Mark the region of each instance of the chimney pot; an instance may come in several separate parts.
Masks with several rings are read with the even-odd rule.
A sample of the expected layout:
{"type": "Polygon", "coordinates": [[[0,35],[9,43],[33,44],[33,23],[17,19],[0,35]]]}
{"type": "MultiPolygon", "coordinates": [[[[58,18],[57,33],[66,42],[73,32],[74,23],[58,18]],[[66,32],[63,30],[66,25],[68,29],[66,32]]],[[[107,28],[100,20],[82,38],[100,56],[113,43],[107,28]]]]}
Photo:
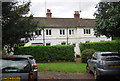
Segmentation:
{"type": "Polygon", "coordinates": [[[74,16],[74,18],[79,19],[80,18],[80,14],[79,11],[75,11],[74,16]]]}
{"type": "Polygon", "coordinates": [[[48,18],[52,18],[52,14],[50,9],[47,9],[46,17],[48,18]]]}
{"type": "Polygon", "coordinates": [[[52,11],[49,9],[47,9],[47,13],[50,13],[52,11]]]}

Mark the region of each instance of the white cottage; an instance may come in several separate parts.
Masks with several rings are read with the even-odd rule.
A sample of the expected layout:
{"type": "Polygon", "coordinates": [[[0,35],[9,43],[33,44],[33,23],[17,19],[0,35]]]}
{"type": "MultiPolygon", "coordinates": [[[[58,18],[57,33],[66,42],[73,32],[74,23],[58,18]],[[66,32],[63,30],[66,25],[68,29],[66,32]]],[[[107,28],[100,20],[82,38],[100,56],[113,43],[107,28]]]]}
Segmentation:
{"type": "Polygon", "coordinates": [[[82,43],[90,42],[107,41],[111,40],[111,38],[108,38],[104,36],[96,37],[94,34],[94,29],[93,29],[95,26],[95,19],[86,19],[80,18],[80,16],[79,11],[75,11],[74,18],[52,18],[52,14],[50,10],[48,8],[47,10],[46,17],[35,17],[35,20],[39,22],[39,26],[37,30],[33,33],[35,37],[35,39],[30,41],[29,42],[25,44],[25,46],[42,45],[48,46],[49,45],[75,45],[75,52],[76,54],[80,54],[79,48],[79,44],[82,43]]]}

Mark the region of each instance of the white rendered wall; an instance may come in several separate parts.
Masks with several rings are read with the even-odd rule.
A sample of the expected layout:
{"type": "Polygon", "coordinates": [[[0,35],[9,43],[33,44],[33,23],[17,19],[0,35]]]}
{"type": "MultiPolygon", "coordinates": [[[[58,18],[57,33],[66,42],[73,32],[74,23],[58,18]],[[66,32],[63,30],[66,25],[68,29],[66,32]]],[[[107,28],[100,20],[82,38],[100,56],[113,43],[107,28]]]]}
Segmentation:
{"type": "Polygon", "coordinates": [[[66,28],[45,28],[44,31],[45,40],[44,41],[43,39],[43,29],[42,31],[42,35],[37,36],[36,39],[29,42],[24,45],[27,46],[31,46],[33,42],[34,43],[43,43],[43,40],[45,43],[46,46],[46,43],[50,43],[52,45],[61,45],[62,42],[65,42],[67,44],[68,41],[68,44],[73,45],[71,44],[76,44],[76,46],[74,50],[75,50],[76,54],[80,54],[79,45],[79,43],[84,43],[88,41],[91,42],[107,41],[109,41],[111,40],[111,38],[108,38],[104,36],[97,37],[94,35],[94,31],[93,28],[87,28],[91,30],[91,34],[84,34],[84,28],[68,28],[68,29],[66,28]],[[51,34],[52,32],[52,35],[46,35],[46,29],[50,29],[52,30],[51,34]],[[60,35],[60,29],[65,29],[65,35],[60,35]],[[73,35],[69,35],[69,29],[73,29],[74,29],[74,34],[73,35]],[[68,36],[67,34],[68,32],[68,36]]]}

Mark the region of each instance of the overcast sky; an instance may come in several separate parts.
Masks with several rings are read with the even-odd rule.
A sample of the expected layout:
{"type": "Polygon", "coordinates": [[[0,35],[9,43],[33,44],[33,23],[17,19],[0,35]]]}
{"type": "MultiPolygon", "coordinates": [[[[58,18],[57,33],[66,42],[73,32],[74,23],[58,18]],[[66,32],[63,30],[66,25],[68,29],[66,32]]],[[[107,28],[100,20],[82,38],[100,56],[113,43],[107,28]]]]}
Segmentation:
{"type": "Polygon", "coordinates": [[[96,10],[95,8],[96,4],[99,4],[97,3],[101,1],[99,0],[31,0],[32,4],[31,2],[31,6],[30,10],[31,9],[30,13],[34,14],[35,17],[46,17],[46,10],[44,9],[51,9],[52,15],[52,17],[59,18],[72,18],[74,17],[73,13],[74,15],[74,11],[81,11],[79,10],[83,11],[80,13],[80,17],[83,18],[94,18],[94,17],[93,15],[96,10]],[[45,3],[46,1],[46,5],[45,7],[45,3]]]}

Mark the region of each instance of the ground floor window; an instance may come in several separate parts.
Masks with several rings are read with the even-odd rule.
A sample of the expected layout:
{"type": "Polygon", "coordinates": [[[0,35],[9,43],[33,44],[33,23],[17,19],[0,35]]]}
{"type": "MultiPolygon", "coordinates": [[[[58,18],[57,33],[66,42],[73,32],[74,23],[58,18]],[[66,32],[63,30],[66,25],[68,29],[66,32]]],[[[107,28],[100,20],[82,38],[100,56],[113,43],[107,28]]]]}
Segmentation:
{"type": "Polygon", "coordinates": [[[43,46],[43,43],[33,43],[30,45],[35,46],[43,46]]]}
{"type": "Polygon", "coordinates": [[[66,43],[64,42],[62,42],[61,45],[66,45],[66,43]]]}
{"type": "Polygon", "coordinates": [[[91,41],[87,41],[84,43],[89,43],[91,41]]]}
{"type": "Polygon", "coordinates": [[[50,43],[46,43],[46,46],[50,46],[52,44],[50,43]]]}

